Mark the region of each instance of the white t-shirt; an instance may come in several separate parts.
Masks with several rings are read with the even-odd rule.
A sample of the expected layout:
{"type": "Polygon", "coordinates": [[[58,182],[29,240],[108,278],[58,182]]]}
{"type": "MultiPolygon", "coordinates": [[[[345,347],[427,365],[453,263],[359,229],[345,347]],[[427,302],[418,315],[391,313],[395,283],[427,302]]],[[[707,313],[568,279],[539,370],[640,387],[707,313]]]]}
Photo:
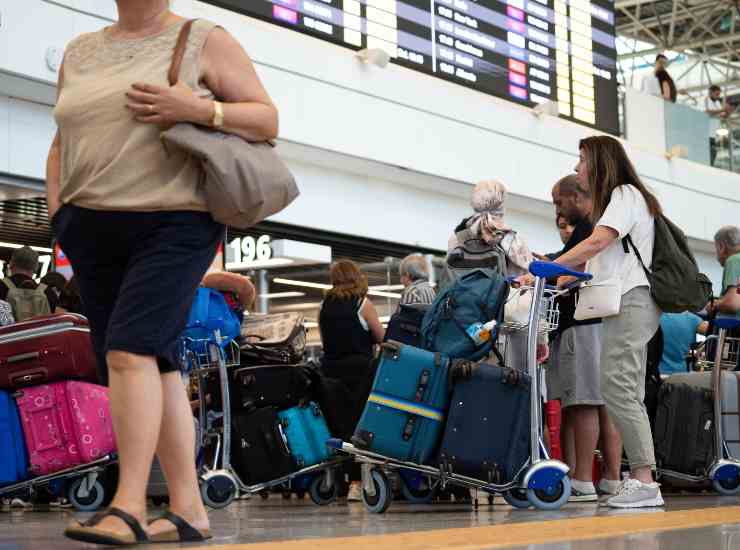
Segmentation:
{"type": "MultiPolygon", "coordinates": [[[[720,110],[724,108],[724,102],[721,98],[714,101],[709,95],[705,100],[705,111],[714,110],[712,111],[720,110]]],[[[716,138],[716,132],[721,126],[719,115],[715,114],[710,116],[709,131],[709,138],[716,138]]]]}
{"type": "Polygon", "coordinates": [[[587,270],[594,275],[594,280],[602,282],[617,277],[622,283],[622,295],[637,287],[649,285],[646,275],[631,247],[629,253],[625,253],[622,239],[629,234],[634,244],[638,249],[649,270],[651,266],[655,236],[654,220],[649,211],[645,200],[637,188],[631,185],[622,185],[613,191],[610,203],[596,226],[606,226],[618,232],[619,237],[610,246],[595,257],[588,263],[587,270]]]}
{"type": "Polygon", "coordinates": [[[662,91],[660,83],[658,79],[655,74],[651,74],[644,77],[642,81],[642,86],[641,91],[647,94],[662,97],[662,91]]]}

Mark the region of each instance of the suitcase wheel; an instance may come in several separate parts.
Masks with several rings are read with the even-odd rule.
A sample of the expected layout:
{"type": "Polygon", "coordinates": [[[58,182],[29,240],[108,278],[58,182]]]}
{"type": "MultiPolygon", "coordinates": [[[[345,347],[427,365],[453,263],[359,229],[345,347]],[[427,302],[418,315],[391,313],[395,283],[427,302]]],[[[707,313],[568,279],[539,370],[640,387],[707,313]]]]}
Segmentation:
{"type": "Polygon", "coordinates": [[[324,484],[325,474],[314,476],[309,487],[309,494],[311,499],[316,505],[323,506],[333,503],[338,498],[339,492],[339,484],[335,481],[328,489],[324,488],[324,484]]]}
{"type": "Polygon", "coordinates": [[[91,486],[87,480],[87,476],[83,476],[72,481],[68,488],[67,497],[76,510],[80,512],[92,512],[98,510],[105,500],[105,489],[102,483],[97,479],[91,486]]]}
{"type": "MultiPolygon", "coordinates": [[[[528,498],[526,490],[517,488],[503,493],[503,497],[506,502],[511,506],[518,509],[526,509],[532,506],[528,498]]],[[[489,499],[493,499],[490,496],[489,499]]]]}
{"type": "Polygon", "coordinates": [[[392,486],[385,473],[377,469],[373,469],[371,473],[372,481],[374,485],[375,495],[368,495],[367,491],[363,488],[363,492],[362,497],[364,505],[369,512],[379,514],[385,513],[390,506],[393,497],[392,486]]]}

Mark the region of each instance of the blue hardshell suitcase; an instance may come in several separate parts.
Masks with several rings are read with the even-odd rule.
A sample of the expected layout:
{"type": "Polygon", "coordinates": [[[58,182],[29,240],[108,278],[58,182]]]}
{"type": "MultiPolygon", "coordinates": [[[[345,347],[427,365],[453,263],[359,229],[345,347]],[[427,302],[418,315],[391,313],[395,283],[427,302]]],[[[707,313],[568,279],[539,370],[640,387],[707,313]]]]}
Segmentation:
{"type": "Polygon", "coordinates": [[[440,451],[440,460],[442,467],[449,472],[474,478],[490,483],[501,484],[513,481],[530,458],[530,396],[531,378],[519,370],[492,364],[477,364],[460,359],[451,365],[451,377],[454,386],[448,418],[440,451]]]}
{"type": "Polygon", "coordinates": [[[383,343],[381,356],[372,390],[352,441],[355,446],[385,456],[420,464],[427,463],[437,451],[443,428],[449,402],[449,384],[448,379],[449,359],[444,355],[393,342],[383,343]]]}
{"type": "Polygon", "coordinates": [[[326,421],[319,406],[314,401],[305,406],[297,406],[277,414],[282,426],[294,464],[297,468],[302,469],[325,462],[331,457],[331,453],[326,443],[331,437],[326,421]]]}
{"type": "Polygon", "coordinates": [[[27,479],[29,475],[29,466],[26,447],[17,406],[15,401],[9,392],[0,391],[0,486],[10,484],[27,479]]]}

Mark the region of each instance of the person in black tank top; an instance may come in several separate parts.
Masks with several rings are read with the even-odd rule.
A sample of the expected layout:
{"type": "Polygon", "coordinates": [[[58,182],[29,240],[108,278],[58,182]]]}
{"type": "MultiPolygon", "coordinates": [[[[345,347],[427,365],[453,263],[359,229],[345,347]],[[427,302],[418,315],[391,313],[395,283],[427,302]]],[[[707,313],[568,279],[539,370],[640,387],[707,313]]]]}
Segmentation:
{"type": "MultiPolygon", "coordinates": [[[[352,418],[348,425],[352,427],[347,433],[331,435],[349,440],[362,413],[373,383],[375,372],[375,365],[373,359],[375,345],[383,341],[385,331],[381,324],[376,310],[371,302],[367,300],[368,284],[366,277],[355,263],[348,260],[340,260],[331,265],[330,274],[332,287],[327,293],[319,315],[319,324],[324,352],[322,367],[326,376],[340,380],[345,387],[348,394],[347,402],[352,404],[346,414],[352,418]]],[[[353,484],[350,494],[351,499],[360,494],[359,481],[360,475],[359,468],[352,468],[348,473],[353,484]]]]}

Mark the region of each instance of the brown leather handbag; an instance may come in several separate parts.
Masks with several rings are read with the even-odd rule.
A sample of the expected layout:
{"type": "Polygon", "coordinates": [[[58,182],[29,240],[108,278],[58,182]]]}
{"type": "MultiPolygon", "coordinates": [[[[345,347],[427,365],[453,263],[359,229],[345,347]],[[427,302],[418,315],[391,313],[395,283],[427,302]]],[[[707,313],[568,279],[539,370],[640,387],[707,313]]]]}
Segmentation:
{"type": "MultiPolygon", "coordinates": [[[[217,222],[237,228],[248,228],[283,210],[298,197],[299,191],[295,180],[288,168],[275,152],[273,142],[249,142],[239,136],[188,123],[178,123],[161,134],[161,138],[166,147],[177,147],[199,159],[205,175],[205,192],[209,211],[217,222]]],[[[170,85],[174,86],[179,80],[180,70],[194,19],[183,24],[174,52],[169,74],[170,85]]]]}

